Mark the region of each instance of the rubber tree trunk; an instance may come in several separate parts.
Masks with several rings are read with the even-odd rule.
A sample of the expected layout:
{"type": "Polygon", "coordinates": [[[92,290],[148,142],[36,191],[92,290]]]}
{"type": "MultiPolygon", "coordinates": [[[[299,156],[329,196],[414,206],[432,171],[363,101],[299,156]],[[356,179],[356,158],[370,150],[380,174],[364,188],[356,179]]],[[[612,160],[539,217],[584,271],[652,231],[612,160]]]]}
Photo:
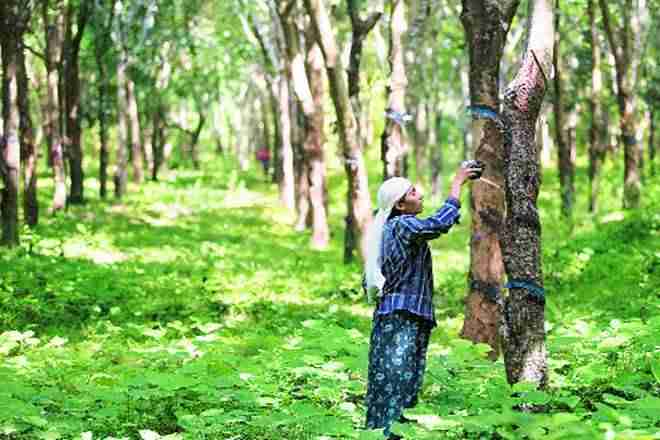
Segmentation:
{"type": "Polygon", "coordinates": [[[94,54],[98,76],[97,85],[98,104],[99,138],[99,194],[102,199],[107,198],[107,189],[109,154],[107,116],[108,105],[109,87],[108,81],[109,73],[107,69],[105,57],[109,50],[112,43],[111,36],[111,30],[113,25],[114,15],[114,6],[106,10],[96,3],[95,4],[93,15],[94,24],[93,25],[97,31],[94,34],[94,54]]]}
{"type": "Polygon", "coordinates": [[[552,65],[554,31],[553,10],[550,0],[532,0],[530,6],[527,43],[517,75],[505,90],[503,116],[509,138],[505,140],[505,182],[507,214],[501,236],[501,247],[508,280],[509,294],[504,303],[501,334],[507,379],[510,384],[521,382],[532,382],[541,387],[547,385],[548,373],[544,323],[544,309],[545,303],[541,257],[541,226],[537,206],[537,199],[540,185],[538,160],[534,139],[536,122],[547,87],[552,65]]]}
{"type": "MultiPolygon", "coordinates": [[[[0,193],[0,209],[2,220],[2,235],[0,241],[2,245],[11,247],[17,245],[19,241],[18,204],[19,192],[20,160],[18,85],[19,44],[22,32],[18,33],[8,32],[5,28],[0,36],[2,63],[2,114],[3,128],[2,139],[0,143],[0,172],[2,176],[3,189],[0,193]]],[[[10,1],[0,6],[0,22],[7,27],[18,25],[19,7],[16,1],[10,1]]]]}
{"type": "Polygon", "coordinates": [[[21,170],[23,173],[23,212],[25,223],[32,228],[38,224],[39,214],[39,206],[37,196],[37,155],[34,128],[31,116],[29,97],[29,82],[25,62],[25,56],[24,51],[19,49],[17,53],[18,67],[18,101],[20,117],[21,170]]]}
{"type": "Polygon", "coordinates": [[[442,116],[442,112],[436,107],[435,113],[429,117],[432,121],[432,125],[429,134],[430,157],[431,169],[431,191],[433,198],[440,194],[442,183],[442,176],[444,161],[442,147],[442,143],[437,141],[441,138],[442,116]]]}
{"type": "Polygon", "coordinates": [[[655,177],[656,173],[655,165],[656,145],[656,117],[657,111],[652,109],[650,117],[649,135],[648,142],[650,175],[655,177]]]}
{"type": "Polygon", "coordinates": [[[594,5],[594,0],[587,0],[587,6],[590,28],[589,40],[591,48],[591,90],[589,101],[591,118],[589,130],[589,212],[594,213],[598,211],[598,198],[600,186],[602,166],[607,148],[606,134],[604,121],[605,117],[602,104],[603,86],[603,81],[601,69],[601,52],[598,28],[596,21],[596,11],[594,5]]]}
{"type": "MultiPolygon", "coordinates": [[[[376,11],[371,14],[364,20],[360,15],[358,0],[347,0],[347,6],[351,22],[351,44],[349,56],[349,64],[347,69],[348,87],[348,97],[352,111],[355,116],[357,142],[360,149],[363,152],[367,144],[367,138],[370,127],[368,115],[368,111],[363,109],[360,94],[360,70],[364,40],[382,16],[382,12],[376,11]]],[[[344,241],[344,259],[346,263],[352,260],[357,242],[355,235],[354,220],[349,210],[345,218],[344,241]]],[[[351,204],[349,195],[348,203],[351,204]]]]}
{"type": "MultiPolygon", "coordinates": [[[[323,0],[305,0],[304,3],[307,11],[310,16],[316,39],[322,51],[330,88],[330,93],[336,112],[341,151],[344,158],[344,165],[347,178],[348,189],[347,196],[347,227],[352,229],[354,238],[363,260],[366,260],[367,250],[367,231],[372,219],[371,205],[366,168],[361,147],[355,114],[350,103],[347,84],[330,20],[323,0]]],[[[346,253],[347,243],[345,242],[344,262],[352,261],[352,252],[346,253]]]]}
{"type": "Polygon", "coordinates": [[[132,173],[132,181],[138,184],[142,183],[144,179],[143,158],[140,123],[137,100],[134,81],[130,77],[126,76],[125,87],[126,85],[126,100],[128,107],[128,116],[130,123],[130,138],[132,173]]]}
{"type": "Polygon", "coordinates": [[[470,198],[470,209],[472,219],[470,249],[470,267],[468,275],[468,294],[465,300],[465,319],[460,336],[475,342],[491,345],[490,357],[495,360],[499,353],[498,328],[501,301],[499,291],[504,275],[504,270],[500,245],[500,236],[504,220],[504,143],[502,123],[498,116],[500,104],[499,99],[499,69],[508,31],[518,6],[518,1],[507,1],[493,2],[481,0],[464,0],[461,16],[469,51],[469,90],[472,119],[469,131],[474,145],[470,149],[475,158],[487,164],[482,178],[473,183],[470,198]]]}
{"type": "Polygon", "coordinates": [[[641,196],[641,188],[639,164],[640,160],[637,132],[637,98],[635,93],[642,50],[642,38],[646,30],[645,23],[641,23],[643,6],[632,0],[623,0],[623,11],[621,19],[621,26],[617,29],[610,12],[609,5],[612,1],[599,0],[605,29],[615,61],[617,90],[617,102],[619,110],[619,124],[624,146],[624,178],[623,207],[628,209],[639,208],[641,196]]]}
{"type": "Polygon", "coordinates": [[[415,122],[415,140],[414,144],[415,166],[415,181],[419,184],[423,184],[424,171],[426,168],[425,153],[428,142],[428,114],[427,112],[428,106],[425,100],[418,100],[416,107],[415,122]]]}
{"type": "MultiPolygon", "coordinates": [[[[407,29],[405,5],[404,0],[391,0],[391,14],[389,22],[390,26],[389,51],[390,78],[387,87],[387,103],[386,114],[405,115],[405,97],[407,81],[404,58],[403,35],[407,29]]],[[[404,176],[404,167],[403,158],[409,149],[404,138],[403,129],[405,122],[402,116],[386,116],[384,130],[381,137],[381,159],[383,163],[383,181],[395,176],[404,176]]]]}
{"type": "Polygon", "coordinates": [[[280,119],[280,128],[281,142],[277,165],[281,166],[279,177],[280,202],[293,214],[296,209],[294,159],[294,148],[292,136],[293,126],[291,102],[294,94],[290,55],[288,51],[285,32],[281,23],[288,20],[288,16],[291,12],[291,8],[282,9],[275,2],[270,2],[275,31],[275,38],[280,59],[280,79],[276,94],[278,101],[278,115],[280,119]]]}
{"type": "Polygon", "coordinates": [[[127,63],[127,55],[126,50],[122,48],[117,66],[117,111],[118,125],[117,153],[116,166],[114,176],[114,191],[116,199],[120,199],[125,195],[127,186],[128,145],[129,139],[128,134],[129,124],[127,92],[127,79],[126,75],[127,63]]]}
{"type": "Polygon", "coordinates": [[[574,160],[575,156],[574,143],[571,135],[569,125],[570,121],[567,117],[568,109],[564,99],[564,90],[565,80],[564,67],[560,57],[561,44],[560,19],[561,13],[560,0],[555,0],[555,32],[553,53],[554,77],[553,81],[554,87],[554,118],[555,134],[558,156],[558,168],[560,181],[561,213],[563,219],[572,225],[573,209],[575,198],[575,167],[574,160]]]}
{"type": "Polygon", "coordinates": [[[327,196],[325,156],[323,147],[324,143],[323,131],[324,119],[323,105],[324,89],[323,66],[323,56],[317,43],[308,51],[307,62],[307,68],[311,94],[314,101],[314,112],[309,120],[308,132],[305,142],[305,151],[309,162],[310,201],[312,212],[312,231],[311,244],[312,248],[320,250],[327,249],[330,237],[327,215],[327,196]]]}
{"type": "Polygon", "coordinates": [[[64,60],[65,91],[66,133],[70,177],[69,204],[84,204],[84,186],[83,149],[81,143],[81,85],[79,69],[79,58],[81,42],[86,26],[89,15],[88,6],[88,0],[82,0],[78,8],[76,33],[74,35],[72,19],[74,8],[73,3],[69,1],[67,17],[64,60]]]}
{"type": "Polygon", "coordinates": [[[54,2],[54,9],[57,15],[51,20],[48,1],[43,2],[43,12],[46,40],[46,54],[45,62],[47,74],[47,110],[45,115],[48,137],[50,141],[49,149],[54,179],[54,193],[51,208],[53,213],[64,209],[66,202],[66,183],[64,161],[64,150],[62,136],[61,114],[60,110],[59,67],[61,62],[63,37],[61,33],[64,16],[61,0],[54,2]]]}

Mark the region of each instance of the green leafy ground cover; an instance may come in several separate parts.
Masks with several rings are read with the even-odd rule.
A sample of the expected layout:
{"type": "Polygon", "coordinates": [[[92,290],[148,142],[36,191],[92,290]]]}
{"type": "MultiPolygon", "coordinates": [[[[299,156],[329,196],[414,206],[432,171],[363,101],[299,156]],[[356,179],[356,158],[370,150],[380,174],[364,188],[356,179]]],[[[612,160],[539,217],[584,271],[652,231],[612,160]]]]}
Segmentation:
{"type": "MultiPolygon", "coordinates": [[[[118,205],[93,199],[84,207],[72,208],[59,218],[45,218],[35,232],[25,232],[20,249],[2,252],[0,259],[0,439],[332,439],[378,439],[378,433],[362,430],[370,312],[359,291],[360,267],[341,265],[343,187],[340,170],[332,177],[332,246],[326,253],[308,250],[309,235],[292,232],[286,213],[277,207],[276,191],[255,172],[239,176],[231,163],[214,161],[201,172],[177,171],[165,182],[147,184],[118,205]]],[[[462,321],[469,219],[433,245],[439,325],[433,335],[421,405],[408,415],[419,423],[394,428],[414,439],[643,439],[660,438],[660,195],[657,179],[647,181],[644,208],[637,213],[618,212],[620,171],[612,168],[603,193],[603,213],[594,217],[578,214],[572,235],[558,217],[557,177],[546,169],[540,202],[544,225],[544,268],[548,299],[547,320],[551,386],[543,393],[521,384],[512,389],[506,384],[502,362],[485,361],[486,346],[475,346],[457,337],[462,321]],[[514,409],[524,402],[545,406],[545,413],[521,413],[514,409]]],[[[585,169],[579,169],[578,187],[586,188],[585,169]]],[[[582,194],[576,210],[584,213],[582,194]]]]}

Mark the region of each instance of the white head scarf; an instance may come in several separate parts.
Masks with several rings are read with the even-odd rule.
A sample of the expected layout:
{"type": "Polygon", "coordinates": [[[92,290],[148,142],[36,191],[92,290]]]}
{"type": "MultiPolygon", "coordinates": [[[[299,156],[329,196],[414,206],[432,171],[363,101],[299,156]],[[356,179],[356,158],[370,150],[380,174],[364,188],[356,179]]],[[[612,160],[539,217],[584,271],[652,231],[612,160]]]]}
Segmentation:
{"type": "Polygon", "coordinates": [[[407,179],[400,177],[394,177],[385,181],[380,187],[378,193],[378,211],[370,227],[367,238],[368,242],[367,260],[365,266],[365,280],[368,300],[371,302],[374,298],[374,295],[381,296],[385,279],[381,272],[381,247],[383,232],[383,228],[395,205],[408,191],[412,187],[412,183],[407,179]]]}

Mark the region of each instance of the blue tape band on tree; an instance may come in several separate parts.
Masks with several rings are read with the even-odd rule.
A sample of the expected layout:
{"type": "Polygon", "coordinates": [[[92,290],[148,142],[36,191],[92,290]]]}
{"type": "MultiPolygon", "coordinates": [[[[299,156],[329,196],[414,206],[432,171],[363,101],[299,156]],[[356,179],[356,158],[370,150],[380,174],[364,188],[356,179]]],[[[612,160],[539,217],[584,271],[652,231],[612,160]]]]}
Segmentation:
{"type": "Polygon", "coordinates": [[[490,107],[483,105],[475,105],[467,107],[467,111],[474,117],[494,120],[500,122],[500,116],[498,112],[494,109],[490,107]]]}
{"type": "Polygon", "coordinates": [[[545,292],[544,288],[531,281],[525,280],[518,280],[514,279],[508,281],[504,287],[508,289],[515,288],[525,289],[534,297],[542,301],[545,301],[545,292]]]}
{"type": "Polygon", "coordinates": [[[635,145],[637,144],[637,140],[635,136],[623,136],[623,138],[624,144],[629,145],[635,145]]]}
{"type": "Polygon", "coordinates": [[[482,293],[489,299],[493,302],[497,302],[500,296],[500,288],[496,285],[477,280],[473,280],[470,284],[470,289],[478,291],[482,293]]]}

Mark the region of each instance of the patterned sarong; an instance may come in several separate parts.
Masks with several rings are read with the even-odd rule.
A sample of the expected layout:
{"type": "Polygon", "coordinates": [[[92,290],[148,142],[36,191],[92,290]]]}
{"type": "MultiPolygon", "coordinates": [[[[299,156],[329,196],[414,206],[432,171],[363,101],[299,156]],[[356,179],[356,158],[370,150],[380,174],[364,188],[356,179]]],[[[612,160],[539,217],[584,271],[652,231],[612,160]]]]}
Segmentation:
{"type": "Polygon", "coordinates": [[[389,436],[391,426],[402,414],[404,408],[410,408],[416,405],[417,397],[422,385],[426,362],[426,355],[432,323],[403,310],[386,315],[375,316],[372,330],[369,357],[368,382],[366,401],[367,410],[366,425],[368,429],[384,428],[384,436],[389,436]]]}

